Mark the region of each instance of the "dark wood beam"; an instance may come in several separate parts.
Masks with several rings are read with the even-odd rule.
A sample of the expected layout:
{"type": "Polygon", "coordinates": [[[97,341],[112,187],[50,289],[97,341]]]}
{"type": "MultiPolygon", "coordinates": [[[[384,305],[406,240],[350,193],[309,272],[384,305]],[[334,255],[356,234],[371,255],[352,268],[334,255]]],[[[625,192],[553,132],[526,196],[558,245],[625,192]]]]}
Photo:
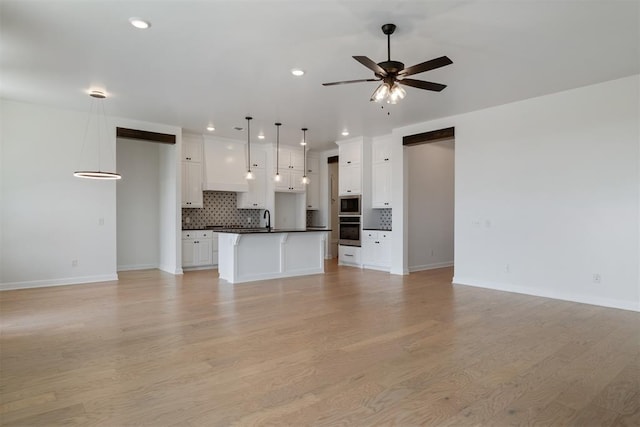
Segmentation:
{"type": "Polygon", "coordinates": [[[167,134],[154,132],[145,131],[134,129],[125,128],[117,127],[117,138],[125,138],[132,139],[149,141],[167,144],[176,144],[176,136],[171,134],[167,134]]]}
{"type": "Polygon", "coordinates": [[[450,127],[437,130],[412,135],[404,136],[403,139],[403,146],[408,146],[417,145],[439,141],[447,139],[455,138],[455,127],[450,127]]]}

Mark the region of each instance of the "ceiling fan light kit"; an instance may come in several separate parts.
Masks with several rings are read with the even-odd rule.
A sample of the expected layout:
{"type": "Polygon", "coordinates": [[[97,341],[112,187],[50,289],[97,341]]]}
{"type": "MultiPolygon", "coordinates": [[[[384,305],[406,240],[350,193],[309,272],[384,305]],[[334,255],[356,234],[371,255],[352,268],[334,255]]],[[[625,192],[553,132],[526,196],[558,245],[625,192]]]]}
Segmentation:
{"type": "Polygon", "coordinates": [[[447,85],[431,82],[407,78],[409,76],[449,65],[453,63],[447,56],[437,58],[406,68],[402,62],[391,60],[390,53],[390,37],[394,32],[397,26],[389,23],[382,26],[382,31],[387,37],[388,59],[382,62],[377,63],[365,56],[353,56],[354,59],[374,72],[375,79],[364,79],[324,83],[323,86],[329,86],[362,82],[379,81],[383,81],[371,96],[370,101],[379,102],[386,100],[387,103],[394,104],[405,97],[406,91],[400,85],[411,86],[420,89],[441,92],[447,85]]]}

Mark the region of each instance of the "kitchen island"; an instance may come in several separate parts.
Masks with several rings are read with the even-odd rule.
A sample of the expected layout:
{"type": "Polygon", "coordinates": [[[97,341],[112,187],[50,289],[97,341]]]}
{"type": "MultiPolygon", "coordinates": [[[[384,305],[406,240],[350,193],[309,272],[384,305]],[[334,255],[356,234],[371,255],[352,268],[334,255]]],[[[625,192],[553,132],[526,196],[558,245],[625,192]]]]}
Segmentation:
{"type": "Polygon", "coordinates": [[[324,255],[326,235],[326,231],[322,230],[292,229],[294,230],[239,229],[237,230],[220,230],[218,244],[219,255],[218,262],[219,277],[231,283],[240,283],[268,279],[316,274],[324,273],[324,255]]]}

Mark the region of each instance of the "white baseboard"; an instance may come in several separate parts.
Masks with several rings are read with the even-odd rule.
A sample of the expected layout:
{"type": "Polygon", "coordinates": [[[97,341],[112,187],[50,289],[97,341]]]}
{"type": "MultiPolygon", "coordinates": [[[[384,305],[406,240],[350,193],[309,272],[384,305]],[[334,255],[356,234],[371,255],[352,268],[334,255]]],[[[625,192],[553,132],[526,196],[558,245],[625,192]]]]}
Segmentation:
{"type": "Polygon", "coordinates": [[[447,262],[443,262],[421,265],[413,266],[409,266],[408,268],[409,272],[414,272],[434,269],[448,267],[450,267],[454,265],[454,261],[449,261],[447,262]]]}
{"type": "Polygon", "coordinates": [[[115,281],[119,280],[117,274],[89,276],[51,279],[30,281],[1,283],[0,285],[0,291],[8,290],[23,289],[47,287],[71,285],[89,283],[115,281]]]}
{"type": "Polygon", "coordinates": [[[454,285],[462,285],[515,293],[547,298],[613,308],[640,312],[640,302],[635,302],[571,294],[555,291],[508,284],[480,281],[467,278],[454,277],[452,281],[454,285]]]}
{"type": "Polygon", "coordinates": [[[158,266],[158,269],[165,272],[176,275],[180,275],[183,274],[183,270],[181,266],[171,265],[162,265],[162,264],[158,266]]]}
{"type": "Polygon", "coordinates": [[[117,271],[129,271],[140,270],[157,269],[159,268],[159,264],[138,264],[134,265],[125,265],[119,266],[117,267],[117,271]]]}

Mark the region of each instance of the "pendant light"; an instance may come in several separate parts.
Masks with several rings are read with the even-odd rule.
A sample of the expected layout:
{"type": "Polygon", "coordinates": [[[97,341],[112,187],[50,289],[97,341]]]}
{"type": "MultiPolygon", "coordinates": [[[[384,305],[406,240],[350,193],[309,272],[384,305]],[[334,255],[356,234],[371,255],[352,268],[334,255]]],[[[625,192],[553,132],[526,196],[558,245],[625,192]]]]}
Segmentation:
{"type": "Polygon", "coordinates": [[[247,159],[247,166],[248,168],[247,173],[245,177],[247,180],[251,180],[255,178],[251,170],[250,145],[250,120],[252,120],[252,117],[248,116],[244,118],[247,120],[247,142],[248,140],[247,149],[248,154],[247,159]]]}
{"type": "Polygon", "coordinates": [[[302,184],[309,184],[309,179],[306,175],[307,170],[306,169],[306,134],[307,128],[302,128],[303,134],[303,144],[302,142],[303,148],[303,171],[302,184]]]}
{"type": "Polygon", "coordinates": [[[274,123],[277,128],[277,136],[276,157],[276,173],[274,177],[274,181],[279,182],[281,181],[281,177],[279,173],[279,129],[282,124],[278,122],[279,123],[274,123]]]}
{"type": "Polygon", "coordinates": [[[89,116],[85,130],[83,144],[80,155],[81,161],[83,152],[88,138],[88,134],[92,119],[92,115],[95,105],[95,118],[96,123],[94,127],[96,131],[97,141],[97,170],[78,170],[73,173],[74,177],[103,180],[116,180],[121,179],[121,176],[115,172],[106,172],[101,169],[101,151],[102,139],[101,134],[104,127],[106,143],[109,147],[108,136],[108,131],[104,106],[101,101],[107,97],[102,91],[91,91],[89,95],[92,98],[89,112],[89,116]]]}

